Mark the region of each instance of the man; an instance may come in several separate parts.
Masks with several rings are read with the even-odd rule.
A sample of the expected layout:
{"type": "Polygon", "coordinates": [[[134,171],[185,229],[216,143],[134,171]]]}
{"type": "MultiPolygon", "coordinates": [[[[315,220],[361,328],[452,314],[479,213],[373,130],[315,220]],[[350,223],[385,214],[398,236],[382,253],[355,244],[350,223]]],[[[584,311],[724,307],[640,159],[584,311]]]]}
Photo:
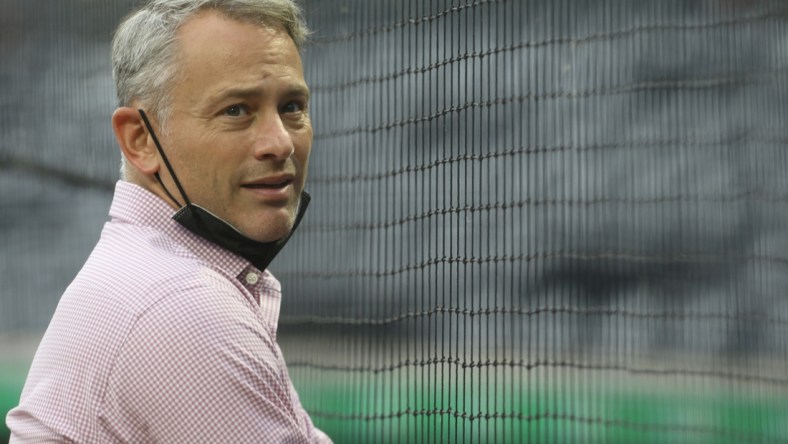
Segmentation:
{"type": "Polygon", "coordinates": [[[63,297],[37,352],[18,406],[6,417],[14,442],[272,442],[329,442],[301,407],[275,339],[281,286],[265,268],[296,227],[309,199],[303,191],[313,134],[308,111],[309,95],[298,51],[306,33],[298,8],[289,0],[153,0],[120,24],[113,42],[114,74],[120,105],[112,117],[112,126],[124,158],[123,179],[118,182],[108,222],[94,251],[63,297]]]}

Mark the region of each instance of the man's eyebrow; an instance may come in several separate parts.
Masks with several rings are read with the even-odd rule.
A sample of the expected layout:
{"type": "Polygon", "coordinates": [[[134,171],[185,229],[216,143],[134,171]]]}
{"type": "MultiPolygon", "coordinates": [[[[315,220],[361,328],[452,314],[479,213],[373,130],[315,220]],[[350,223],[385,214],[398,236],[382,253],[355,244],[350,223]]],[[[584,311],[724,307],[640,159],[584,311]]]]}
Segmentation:
{"type": "MultiPolygon", "coordinates": [[[[243,98],[247,99],[253,97],[258,97],[265,94],[265,88],[254,86],[252,87],[234,87],[223,90],[211,97],[210,101],[215,103],[230,98],[243,98]]],[[[295,84],[286,88],[284,95],[289,97],[296,96],[301,96],[307,99],[310,97],[310,90],[305,84],[295,84]]]]}
{"type": "Polygon", "coordinates": [[[286,95],[291,96],[301,96],[309,100],[311,93],[309,89],[305,84],[298,84],[290,87],[286,95]]]}
{"type": "Polygon", "coordinates": [[[215,104],[231,99],[248,99],[261,96],[264,93],[263,88],[256,86],[250,87],[232,87],[220,90],[209,97],[206,103],[209,104],[215,104]]]}

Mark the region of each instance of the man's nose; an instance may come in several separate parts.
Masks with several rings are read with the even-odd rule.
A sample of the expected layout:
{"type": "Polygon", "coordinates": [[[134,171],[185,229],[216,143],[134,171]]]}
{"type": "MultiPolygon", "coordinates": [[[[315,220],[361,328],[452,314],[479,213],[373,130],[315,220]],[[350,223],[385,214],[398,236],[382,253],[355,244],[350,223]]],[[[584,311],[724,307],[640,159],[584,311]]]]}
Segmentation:
{"type": "Polygon", "coordinates": [[[278,113],[260,123],[261,126],[258,132],[254,150],[254,155],[256,159],[261,160],[271,159],[276,160],[285,160],[293,154],[294,150],[294,146],[292,138],[284,123],[278,113]]]}

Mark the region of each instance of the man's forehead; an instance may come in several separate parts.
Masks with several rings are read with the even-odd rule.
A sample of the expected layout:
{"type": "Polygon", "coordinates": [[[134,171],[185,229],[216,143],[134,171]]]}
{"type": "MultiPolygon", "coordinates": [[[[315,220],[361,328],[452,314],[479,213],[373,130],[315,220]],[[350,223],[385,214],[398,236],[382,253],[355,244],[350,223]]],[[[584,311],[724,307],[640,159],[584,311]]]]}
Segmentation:
{"type": "Polygon", "coordinates": [[[244,99],[271,97],[298,97],[304,99],[309,98],[309,90],[305,81],[300,56],[294,42],[284,30],[232,19],[215,12],[207,12],[194,17],[179,30],[178,67],[178,80],[173,86],[175,100],[207,110],[231,98],[244,99]]]}
{"type": "Polygon", "coordinates": [[[237,68],[256,63],[264,75],[266,65],[277,65],[299,77],[304,76],[300,55],[292,38],[282,29],[235,20],[215,12],[209,12],[195,17],[184,24],[178,33],[178,57],[180,66],[196,65],[195,69],[209,69],[218,67],[237,68]]]}
{"type": "Polygon", "coordinates": [[[264,34],[267,34],[274,38],[281,38],[289,40],[296,48],[297,53],[298,51],[297,46],[288,32],[282,25],[264,22],[255,20],[248,17],[233,17],[220,10],[208,7],[201,10],[195,13],[181,24],[176,33],[180,41],[184,37],[199,35],[204,35],[213,39],[226,34],[226,31],[222,28],[233,27],[242,27],[254,29],[264,34]]]}

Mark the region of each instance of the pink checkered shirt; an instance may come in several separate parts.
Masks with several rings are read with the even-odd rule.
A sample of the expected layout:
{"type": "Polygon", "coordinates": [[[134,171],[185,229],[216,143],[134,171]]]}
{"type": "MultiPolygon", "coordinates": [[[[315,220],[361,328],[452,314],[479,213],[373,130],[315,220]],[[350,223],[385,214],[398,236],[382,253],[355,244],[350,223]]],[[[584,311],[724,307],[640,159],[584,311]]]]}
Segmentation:
{"type": "Polygon", "coordinates": [[[136,185],[121,181],[117,184],[109,221],[87,263],[63,296],[38,349],[18,406],[6,418],[12,433],[11,442],[77,442],[81,443],[134,442],[291,443],[331,441],[314,426],[298,400],[275,337],[281,297],[279,282],[267,271],[261,272],[244,259],[189,232],[170,218],[174,212],[164,201],[136,185]]]}

